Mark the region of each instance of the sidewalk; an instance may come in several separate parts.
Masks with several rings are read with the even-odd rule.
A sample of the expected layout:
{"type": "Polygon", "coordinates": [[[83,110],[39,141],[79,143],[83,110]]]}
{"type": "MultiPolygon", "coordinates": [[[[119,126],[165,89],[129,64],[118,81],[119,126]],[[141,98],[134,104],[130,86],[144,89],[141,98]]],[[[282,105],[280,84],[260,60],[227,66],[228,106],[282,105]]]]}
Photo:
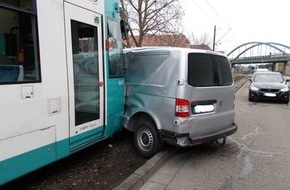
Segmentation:
{"type": "Polygon", "coordinates": [[[158,171],[172,156],[177,149],[175,148],[177,147],[169,147],[164,150],[158,153],[150,159],[142,166],[138,169],[121,183],[121,184],[114,188],[113,190],[136,190],[141,188],[154,174],[158,173],[158,171]]]}
{"type": "Polygon", "coordinates": [[[160,152],[146,162],[146,164],[141,167],[131,175],[118,186],[113,190],[163,190],[167,189],[174,190],[186,190],[191,189],[194,185],[194,181],[190,180],[192,177],[192,173],[191,160],[192,152],[185,148],[169,147],[171,148],[160,152]],[[188,179],[186,179],[186,175],[188,179]]]}
{"type": "Polygon", "coordinates": [[[190,151],[186,151],[188,152],[180,153],[176,154],[169,159],[152,177],[148,179],[148,181],[139,189],[142,190],[161,190],[168,189],[172,190],[191,189],[194,187],[193,181],[191,180],[179,180],[179,178],[183,178],[183,179],[187,176],[190,177],[192,172],[192,170],[188,169],[193,167],[187,166],[191,164],[190,159],[192,152],[190,151]]]}

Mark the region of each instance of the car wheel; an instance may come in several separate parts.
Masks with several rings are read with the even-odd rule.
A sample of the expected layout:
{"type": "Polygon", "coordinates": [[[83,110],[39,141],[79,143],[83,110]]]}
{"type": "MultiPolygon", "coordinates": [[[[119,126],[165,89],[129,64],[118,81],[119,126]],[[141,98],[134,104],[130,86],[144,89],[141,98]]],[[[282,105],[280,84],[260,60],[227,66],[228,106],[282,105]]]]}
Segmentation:
{"type": "Polygon", "coordinates": [[[140,118],[140,119],[137,123],[137,129],[135,130],[134,137],[134,144],[137,150],[143,157],[148,158],[152,157],[154,155],[162,148],[163,144],[159,134],[153,121],[150,120],[145,118],[140,118]]]}

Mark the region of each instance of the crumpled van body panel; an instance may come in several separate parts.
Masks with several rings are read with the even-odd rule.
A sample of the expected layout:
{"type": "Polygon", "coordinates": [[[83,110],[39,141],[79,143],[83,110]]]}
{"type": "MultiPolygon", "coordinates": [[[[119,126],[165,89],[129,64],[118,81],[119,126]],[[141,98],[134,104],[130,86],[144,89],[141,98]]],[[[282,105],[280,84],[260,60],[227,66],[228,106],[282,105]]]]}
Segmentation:
{"type": "Polygon", "coordinates": [[[152,120],[162,139],[167,142],[181,146],[187,146],[192,145],[197,142],[206,142],[225,137],[235,132],[238,128],[234,123],[234,86],[229,64],[226,57],[221,54],[215,52],[182,48],[157,47],[139,48],[127,49],[124,54],[126,67],[126,110],[124,114],[124,127],[132,131],[136,131],[136,126],[132,120],[138,121],[138,117],[144,117],[144,115],[152,120]]]}

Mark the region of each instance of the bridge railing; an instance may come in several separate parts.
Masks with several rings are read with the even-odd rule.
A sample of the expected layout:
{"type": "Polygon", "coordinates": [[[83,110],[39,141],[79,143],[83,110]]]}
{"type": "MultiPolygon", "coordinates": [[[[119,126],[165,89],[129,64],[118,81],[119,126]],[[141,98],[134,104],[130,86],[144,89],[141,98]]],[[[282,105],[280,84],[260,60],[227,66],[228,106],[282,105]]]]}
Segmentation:
{"type": "Polygon", "coordinates": [[[232,63],[230,64],[241,64],[254,63],[258,63],[275,62],[288,62],[290,59],[290,54],[274,54],[272,55],[268,55],[256,56],[244,57],[240,57],[236,59],[230,59],[228,60],[232,63]]]}

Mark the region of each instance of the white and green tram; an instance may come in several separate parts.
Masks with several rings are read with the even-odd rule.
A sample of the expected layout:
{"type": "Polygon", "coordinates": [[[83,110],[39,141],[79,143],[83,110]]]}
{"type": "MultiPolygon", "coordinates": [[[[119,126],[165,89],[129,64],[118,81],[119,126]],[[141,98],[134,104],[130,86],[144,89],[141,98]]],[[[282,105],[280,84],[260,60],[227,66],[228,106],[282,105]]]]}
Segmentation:
{"type": "Polygon", "coordinates": [[[75,152],[109,137],[121,128],[124,99],[124,84],[122,50],[122,35],[120,27],[119,6],[118,0],[0,0],[0,131],[0,185],[1,185],[55,161],[68,156],[75,152]]]}

